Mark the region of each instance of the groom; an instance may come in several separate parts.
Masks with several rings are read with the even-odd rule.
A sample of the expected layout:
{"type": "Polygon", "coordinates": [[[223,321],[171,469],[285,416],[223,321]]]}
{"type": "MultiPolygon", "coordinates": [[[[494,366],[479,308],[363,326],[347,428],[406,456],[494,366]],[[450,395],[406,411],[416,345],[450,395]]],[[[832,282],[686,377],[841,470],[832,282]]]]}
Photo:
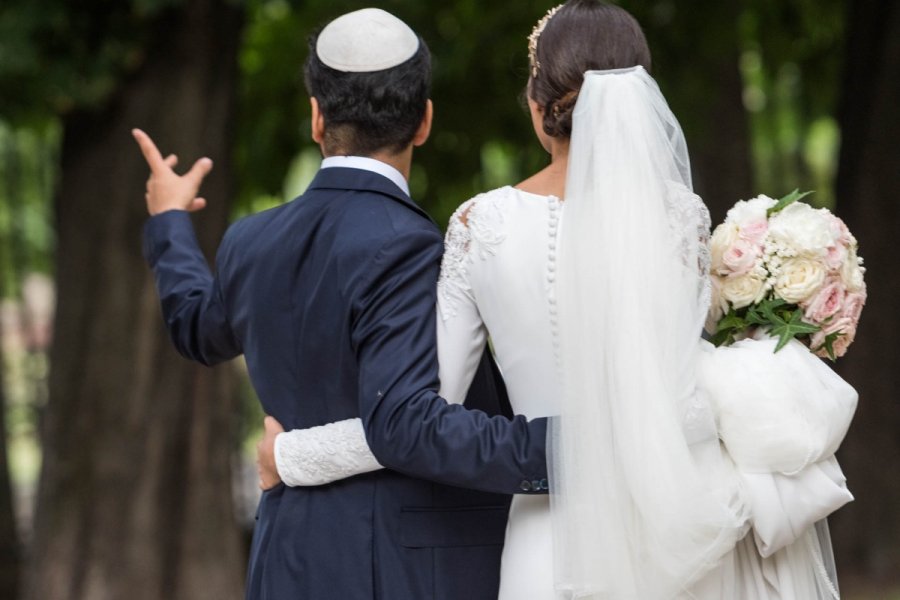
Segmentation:
{"type": "MultiPolygon", "coordinates": [[[[336,18],[311,43],[305,73],[312,109],[312,135],[326,159],[307,191],[295,201],[237,222],[227,232],[218,251],[214,277],[198,248],[188,213],[204,206],[196,194],[212,163],[202,158],[187,175],[178,177],[144,132],[133,132],[152,170],[146,199],[151,217],[145,228],[145,255],[154,271],[165,320],[177,349],[186,357],[210,365],[245,354],[252,381],[265,410],[288,428],[304,428],[361,416],[372,452],[386,469],[315,488],[276,487],[262,494],[249,565],[247,599],[361,600],[495,599],[509,493],[539,493],[546,489],[545,420],[508,419],[446,403],[439,395],[435,341],[435,288],[443,246],[438,228],[410,198],[407,182],[414,147],[425,143],[431,127],[430,54],[424,42],[406,24],[380,9],[366,9],[336,18]]],[[[497,413],[497,399],[486,393],[466,402],[497,413]]]]}

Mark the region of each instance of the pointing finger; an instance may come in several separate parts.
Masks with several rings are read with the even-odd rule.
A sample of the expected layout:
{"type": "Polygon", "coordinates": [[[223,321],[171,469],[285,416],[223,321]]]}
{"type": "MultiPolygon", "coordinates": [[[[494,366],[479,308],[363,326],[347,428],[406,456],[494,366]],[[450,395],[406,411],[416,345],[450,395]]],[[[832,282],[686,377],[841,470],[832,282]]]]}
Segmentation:
{"type": "Polygon", "coordinates": [[[150,167],[151,171],[155,173],[162,171],[166,165],[157,147],[148,135],[139,129],[133,129],[132,134],[139,146],[145,159],[150,167]]]}

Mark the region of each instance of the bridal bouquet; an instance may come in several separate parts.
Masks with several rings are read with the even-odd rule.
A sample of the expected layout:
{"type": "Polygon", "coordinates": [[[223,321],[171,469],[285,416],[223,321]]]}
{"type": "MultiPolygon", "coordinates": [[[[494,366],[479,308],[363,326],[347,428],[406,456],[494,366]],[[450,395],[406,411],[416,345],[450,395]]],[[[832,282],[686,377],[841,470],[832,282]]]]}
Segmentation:
{"type": "Polygon", "coordinates": [[[777,339],[776,352],[794,338],[806,343],[815,354],[834,360],[843,355],[854,339],[860,314],[866,300],[863,260],[857,253],[857,241],[842,221],[825,208],[816,209],[799,200],[808,194],[795,191],[778,201],[763,195],[751,200],[738,202],[728,213],[724,222],[714,230],[711,240],[713,298],[707,328],[717,346],[730,344],[737,339],[747,336],[751,328],[760,328],[777,339]]]}

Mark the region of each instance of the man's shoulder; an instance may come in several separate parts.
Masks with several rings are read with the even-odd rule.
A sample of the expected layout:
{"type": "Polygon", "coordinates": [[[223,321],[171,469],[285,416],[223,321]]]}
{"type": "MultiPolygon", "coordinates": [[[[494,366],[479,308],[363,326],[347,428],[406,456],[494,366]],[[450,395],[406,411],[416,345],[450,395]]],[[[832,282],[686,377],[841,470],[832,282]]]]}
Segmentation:
{"type": "Polygon", "coordinates": [[[347,204],[353,212],[354,217],[366,220],[371,220],[371,224],[378,224],[385,228],[391,228],[404,231],[409,230],[439,231],[436,225],[422,209],[414,205],[412,200],[405,201],[395,197],[376,191],[361,190],[351,192],[354,196],[353,201],[347,204]]]}
{"type": "Polygon", "coordinates": [[[377,191],[361,190],[336,191],[332,190],[321,190],[317,193],[329,192],[335,196],[330,199],[333,223],[336,232],[343,240],[342,247],[352,253],[358,252],[369,253],[375,249],[403,239],[423,239],[442,244],[442,235],[436,224],[423,212],[399,199],[377,191]]]}
{"type": "Polygon", "coordinates": [[[225,235],[226,239],[243,235],[252,235],[270,223],[278,220],[283,213],[288,209],[290,203],[286,203],[277,206],[243,216],[237,219],[229,225],[225,235]]]}
{"type": "Polygon", "coordinates": [[[360,260],[378,249],[398,243],[412,243],[419,246],[435,244],[443,248],[443,237],[435,223],[423,213],[399,199],[376,191],[356,190],[312,189],[288,203],[240,218],[228,228],[222,243],[223,249],[240,249],[244,255],[247,247],[257,244],[259,240],[270,240],[272,232],[280,232],[275,237],[283,236],[286,230],[282,225],[288,221],[300,227],[307,225],[326,233],[318,238],[321,243],[333,244],[334,258],[348,257],[352,260],[360,260]]]}

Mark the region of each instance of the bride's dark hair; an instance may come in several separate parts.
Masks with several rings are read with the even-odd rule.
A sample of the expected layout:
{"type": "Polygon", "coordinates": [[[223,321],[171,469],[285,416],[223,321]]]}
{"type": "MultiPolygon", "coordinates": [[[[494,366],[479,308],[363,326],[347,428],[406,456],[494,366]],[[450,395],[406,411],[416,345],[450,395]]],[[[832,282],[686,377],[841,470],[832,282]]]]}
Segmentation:
{"type": "Polygon", "coordinates": [[[537,39],[535,55],[538,67],[533,64],[526,94],[543,109],[543,130],[552,137],[570,137],[572,128],[572,111],[577,100],[585,71],[625,68],[641,65],[649,72],[651,67],[651,57],[646,39],[637,20],[622,8],[596,0],[568,0],[549,20],[537,39]]]}

